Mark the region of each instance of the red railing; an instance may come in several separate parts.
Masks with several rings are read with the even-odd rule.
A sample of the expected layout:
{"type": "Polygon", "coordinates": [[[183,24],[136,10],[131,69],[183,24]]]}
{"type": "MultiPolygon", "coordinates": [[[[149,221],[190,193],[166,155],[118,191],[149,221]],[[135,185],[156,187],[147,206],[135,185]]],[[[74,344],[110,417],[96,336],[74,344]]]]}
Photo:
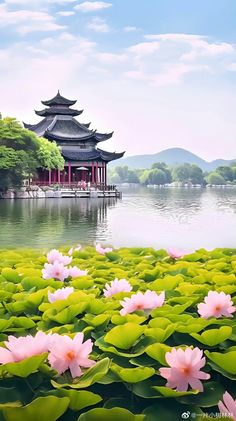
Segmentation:
{"type": "Polygon", "coordinates": [[[114,185],[106,185],[102,183],[92,184],[94,183],[83,185],[77,182],[77,183],[70,182],[58,183],[50,183],[47,181],[39,181],[35,180],[30,183],[30,184],[35,186],[44,187],[61,188],[59,189],[67,188],[79,190],[89,190],[93,189],[98,190],[116,190],[116,186],[114,185]]]}

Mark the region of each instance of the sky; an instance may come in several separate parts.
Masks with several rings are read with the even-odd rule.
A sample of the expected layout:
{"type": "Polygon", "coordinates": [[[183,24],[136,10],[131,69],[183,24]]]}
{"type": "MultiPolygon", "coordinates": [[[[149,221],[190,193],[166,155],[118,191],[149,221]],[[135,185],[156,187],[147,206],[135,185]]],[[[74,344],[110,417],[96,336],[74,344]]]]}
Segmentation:
{"type": "Polygon", "coordinates": [[[84,123],[92,122],[92,128],[105,132],[115,131],[113,138],[102,145],[104,149],[117,152],[126,151],[126,156],[139,154],[156,153],[164,149],[175,147],[185,148],[209,161],[217,158],[236,159],[236,29],[235,24],[236,0],[109,0],[103,1],[63,0],[0,0],[0,110],[3,116],[9,115],[31,124],[40,120],[33,111],[44,109],[40,101],[52,98],[59,88],[62,95],[71,99],[78,99],[77,109],[85,109],[79,120],[84,123]]]}

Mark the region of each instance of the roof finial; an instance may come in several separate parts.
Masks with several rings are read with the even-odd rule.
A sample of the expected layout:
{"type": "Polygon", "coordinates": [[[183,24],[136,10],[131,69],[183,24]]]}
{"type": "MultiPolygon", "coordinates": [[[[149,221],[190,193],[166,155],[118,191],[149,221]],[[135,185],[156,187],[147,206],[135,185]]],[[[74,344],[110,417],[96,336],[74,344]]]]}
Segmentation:
{"type": "Polygon", "coordinates": [[[60,95],[60,90],[58,88],[58,95],[60,95]]]}

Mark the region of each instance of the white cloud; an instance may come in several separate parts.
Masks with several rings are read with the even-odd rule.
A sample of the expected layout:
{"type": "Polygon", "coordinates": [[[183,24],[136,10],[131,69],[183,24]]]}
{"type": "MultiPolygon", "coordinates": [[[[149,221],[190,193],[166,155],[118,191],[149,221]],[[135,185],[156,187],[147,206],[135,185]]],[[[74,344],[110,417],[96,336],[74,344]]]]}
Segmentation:
{"type": "Polygon", "coordinates": [[[57,15],[64,17],[68,17],[71,16],[75,14],[75,12],[71,11],[59,11],[58,10],[57,15]]]}
{"type": "Polygon", "coordinates": [[[124,32],[134,32],[138,30],[139,29],[135,26],[127,26],[123,28],[124,32]]]}
{"type": "Polygon", "coordinates": [[[139,43],[128,48],[128,51],[137,55],[140,56],[152,54],[157,51],[160,47],[160,43],[155,41],[153,42],[145,42],[139,43]]]}
{"type": "Polygon", "coordinates": [[[105,64],[113,64],[122,63],[126,61],[127,59],[127,55],[125,54],[104,53],[103,53],[98,53],[97,55],[96,53],[96,58],[101,62],[105,64]]]}
{"type": "Polygon", "coordinates": [[[234,48],[231,44],[224,42],[210,42],[206,36],[189,34],[178,34],[171,33],[173,34],[166,34],[146,35],[145,38],[151,41],[155,40],[161,42],[168,43],[174,43],[179,45],[184,44],[189,46],[193,49],[191,51],[183,55],[183,59],[188,60],[193,60],[200,55],[204,55],[213,56],[224,54],[229,54],[234,52],[234,48]]]}
{"type": "Polygon", "coordinates": [[[125,76],[131,79],[137,80],[141,80],[149,82],[153,85],[159,87],[161,86],[174,85],[179,83],[185,75],[195,72],[201,72],[210,71],[209,67],[204,65],[200,66],[188,65],[181,63],[167,66],[164,70],[154,73],[146,73],[141,70],[137,70],[126,72],[125,76]]]}
{"type": "Polygon", "coordinates": [[[24,10],[20,10],[12,11],[8,10],[5,4],[1,4],[0,7],[0,27],[12,26],[14,30],[18,32],[23,35],[28,33],[37,31],[41,32],[52,31],[56,31],[65,28],[65,26],[58,25],[55,21],[54,17],[43,11],[24,10]]]}
{"type": "Polygon", "coordinates": [[[98,18],[99,17],[94,17],[89,23],[88,21],[87,28],[96,32],[104,33],[108,33],[111,30],[109,26],[104,19],[98,18]]]}
{"type": "Polygon", "coordinates": [[[112,7],[112,3],[105,2],[101,1],[96,1],[92,2],[90,1],[86,1],[74,7],[75,9],[85,13],[98,11],[112,7]]]}
{"type": "Polygon", "coordinates": [[[67,41],[71,42],[72,40],[72,42],[77,40],[76,36],[75,36],[70,33],[66,32],[63,32],[59,35],[58,40],[63,41],[67,41]]]}
{"type": "Polygon", "coordinates": [[[236,51],[233,45],[225,42],[218,42],[210,40],[205,36],[190,34],[157,34],[145,36],[146,41],[131,46],[126,50],[130,57],[129,64],[130,68],[124,71],[125,77],[135,80],[142,80],[152,85],[159,86],[175,85],[182,82],[185,76],[204,72],[217,74],[234,69],[234,65],[229,66],[229,64],[235,56],[236,51]]]}
{"type": "Polygon", "coordinates": [[[25,5],[29,8],[37,6],[43,6],[46,4],[53,4],[64,5],[69,3],[73,3],[77,0],[31,0],[29,3],[29,0],[5,0],[5,4],[10,5],[25,5]]]}

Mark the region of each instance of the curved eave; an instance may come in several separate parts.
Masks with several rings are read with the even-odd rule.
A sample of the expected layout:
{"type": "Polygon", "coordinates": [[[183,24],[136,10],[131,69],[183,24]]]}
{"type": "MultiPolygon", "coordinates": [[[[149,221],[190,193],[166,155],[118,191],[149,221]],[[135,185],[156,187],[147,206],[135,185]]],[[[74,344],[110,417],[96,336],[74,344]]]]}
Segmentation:
{"type": "Polygon", "coordinates": [[[23,122],[24,128],[29,130],[33,130],[36,125],[26,124],[28,123],[23,122]]]}
{"type": "Polygon", "coordinates": [[[102,133],[96,133],[95,138],[97,142],[100,142],[105,141],[109,139],[113,136],[114,132],[110,132],[112,133],[100,134],[102,133]]]}
{"type": "Polygon", "coordinates": [[[64,136],[60,136],[55,134],[49,130],[46,130],[45,133],[45,138],[46,136],[49,140],[68,141],[81,142],[89,140],[94,138],[94,133],[90,133],[84,136],[74,137],[64,136]]]}
{"type": "Polygon", "coordinates": [[[83,110],[72,110],[68,108],[66,109],[57,109],[52,110],[49,108],[50,109],[45,109],[40,111],[36,111],[35,109],[35,114],[37,114],[39,116],[44,117],[60,115],[78,116],[82,114],[83,112],[83,110]]]}
{"type": "Polygon", "coordinates": [[[98,149],[97,150],[100,154],[101,159],[105,160],[103,161],[110,162],[119,159],[123,157],[126,151],[119,153],[113,152],[115,153],[105,151],[98,149]]]}

